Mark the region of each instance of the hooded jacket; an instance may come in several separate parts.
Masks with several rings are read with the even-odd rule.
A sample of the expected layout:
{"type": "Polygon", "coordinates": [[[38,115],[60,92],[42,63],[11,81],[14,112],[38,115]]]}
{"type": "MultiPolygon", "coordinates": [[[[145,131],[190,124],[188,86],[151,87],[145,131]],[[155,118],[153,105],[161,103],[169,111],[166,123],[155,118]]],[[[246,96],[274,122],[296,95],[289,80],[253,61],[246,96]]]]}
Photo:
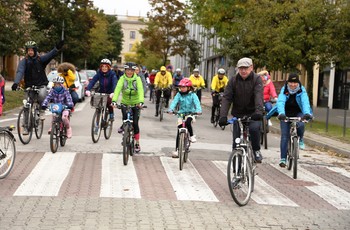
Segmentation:
{"type": "Polygon", "coordinates": [[[200,103],[198,97],[195,93],[191,92],[190,92],[186,94],[181,94],[179,91],[174,98],[169,108],[170,111],[174,111],[177,105],[179,105],[179,108],[178,113],[184,113],[182,114],[193,113],[201,113],[202,111],[200,103]]]}
{"type": "Polygon", "coordinates": [[[114,91],[114,95],[112,99],[113,102],[118,102],[119,94],[122,93],[122,98],[121,103],[127,105],[136,105],[144,102],[144,93],[142,81],[140,77],[134,73],[134,75],[130,78],[125,75],[125,74],[120,78],[114,91]]]}
{"type": "Polygon", "coordinates": [[[97,81],[99,81],[99,93],[105,93],[109,94],[113,93],[116,87],[117,83],[117,77],[114,71],[113,70],[109,70],[105,73],[104,73],[100,70],[98,70],[98,71],[96,74],[89,83],[87,87],[87,90],[91,90],[97,81]]]}

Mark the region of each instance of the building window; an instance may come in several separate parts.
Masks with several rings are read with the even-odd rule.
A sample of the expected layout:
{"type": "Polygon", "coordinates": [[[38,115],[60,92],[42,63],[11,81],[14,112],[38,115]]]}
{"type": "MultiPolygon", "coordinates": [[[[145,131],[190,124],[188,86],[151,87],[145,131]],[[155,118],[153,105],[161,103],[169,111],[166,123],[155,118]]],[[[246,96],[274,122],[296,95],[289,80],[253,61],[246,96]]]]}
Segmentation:
{"type": "Polygon", "coordinates": [[[130,31],[130,39],[135,39],[136,37],[136,32],[134,31],[130,31]]]}

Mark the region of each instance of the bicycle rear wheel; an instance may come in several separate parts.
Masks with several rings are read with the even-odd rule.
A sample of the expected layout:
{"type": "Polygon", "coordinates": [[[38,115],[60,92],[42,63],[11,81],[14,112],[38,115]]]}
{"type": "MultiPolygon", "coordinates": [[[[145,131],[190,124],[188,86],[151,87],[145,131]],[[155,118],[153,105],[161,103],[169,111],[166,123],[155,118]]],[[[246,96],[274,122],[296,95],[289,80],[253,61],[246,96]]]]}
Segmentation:
{"type": "Polygon", "coordinates": [[[18,135],[20,140],[23,144],[28,144],[31,140],[33,132],[32,127],[32,114],[29,109],[30,108],[22,108],[18,115],[17,126],[18,135]]]}
{"type": "Polygon", "coordinates": [[[179,161],[179,169],[182,170],[183,168],[184,161],[185,155],[184,157],[185,153],[185,134],[183,131],[181,134],[180,132],[179,139],[178,153],[179,161]]]}
{"type": "Polygon", "coordinates": [[[293,137],[292,140],[293,138],[293,155],[292,153],[293,159],[293,178],[296,179],[297,179],[297,175],[298,157],[299,152],[298,139],[297,137],[293,137]]]}
{"type": "Polygon", "coordinates": [[[39,139],[42,137],[44,125],[44,121],[40,119],[40,112],[39,108],[35,108],[34,111],[34,125],[36,138],[39,139]]]}
{"type": "Polygon", "coordinates": [[[102,124],[102,114],[100,109],[96,109],[96,110],[93,116],[91,128],[91,133],[92,141],[95,143],[97,143],[99,139],[101,134],[102,124]]]}
{"type": "Polygon", "coordinates": [[[267,136],[268,130],[267,132],[268,127],[267,129],[268,125],[268,122],[266,118],[266,116],[263,116],[262,124],[261,137],[262,138],[261,142],[264,146],[265,150],[266,149],[268,148],[267,141],[267,136]]]}
{"type": "Polygon", "coordinates": [[[228,162],[227,171],[227,178],[230,191],[232,197],[236,204],[240,206],[244,206],[249,202],[252,190],[252,172],[251,165],[249,159],[244,157],[241,150],[234,150],[231,154],[228,162]],[[246,163],[243,162],[246,161],[246,163]]]}
{"type": "Polygon", "coordinates": [[[123,138],[123,164],[126,165],[128,164],[129,157],[130,145],[130,132],[129,128],[131,128],[127,125],[124,125],[123,127],[124,131],[123,138]]]}
{"type": "Polygon", "coordinates": [[[105,115],[105,119],[104,134],[105,139],[109,139],[111,136],[113,128],[113,120],[112,122],[109,118],[108,110],[106,110],[105,115]]]}
{"type": "Polygon", "coordinates": [[[59,141],[59,124],[55,122],[53,122],[52,125],[50,136],[50,148],[52,153],[53,153],[57,152],[59,141]]]}
{"type": "Polygon", "coordinates": [[[13,167],[15,161],[16,155],[16,149],[14,139],[9,133],[5,132],[1,132],[0,135],[0,179],[4,178],[9,174],[13,167]]]}

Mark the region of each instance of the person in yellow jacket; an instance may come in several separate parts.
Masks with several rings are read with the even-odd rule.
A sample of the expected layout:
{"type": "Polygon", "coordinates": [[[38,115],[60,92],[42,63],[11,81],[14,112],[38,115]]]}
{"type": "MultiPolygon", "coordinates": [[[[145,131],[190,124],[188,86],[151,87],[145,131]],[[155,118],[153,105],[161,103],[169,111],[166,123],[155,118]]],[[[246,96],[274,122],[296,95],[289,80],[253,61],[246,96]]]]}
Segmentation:
{"type": "Polygon", "coordinates": [[[199,73],[199,69],[195,68],[193,71],[193,73],[189,78],[192,83],[192,84],[199,99],[200,102],[201,100],[201,89],[204,89],[205,87],[205,83],[203,78],[199,73]]]}
{"type": "Polygon", "coordinates": [[[212,108],[211,123],[214,123],[214,116],[216,108],[220,106],[220,102],[221,98],[220,97],[220,93],[224,92],[224,90],[228,82],[228,79],[226,75],[224,74],[226,73],[224,69],[223,68],[219,68],[221,69],[218,69],[217,75],[214,76],[212,80],[211,87],[211,92],[213,104],[212,103],[212,108]]]}
{"type": "Polygon", "coordinates": [[[166,103],[165,107],[168,108],[169,100],[170,96],[171,96],[172,76],[167,70],[166,72],[166,68],[167,67],[163,66],[160,68],[160,72],[157,73],[155,77],[154,83],[156,91],[156,111],[155,115],[156,117],[158,116],[159,106],[161,94],[161,90],[165,91],[164,92],[163,94],[166,101],[166,103]]]}
{"type": "Polygon", "coordinates": [[[66,62],[62,62],[64,63],[59,64],[57,68],[58,75],[62,77],[63,77],[64,80],[64,84],[63,84],[65,88],[69,89],[74,105],[79,101],[79,97],[76,91],[75,90],[76,87],[74,83],[76,78],[75,73],[75,67],[73,64],[66,62]]]}

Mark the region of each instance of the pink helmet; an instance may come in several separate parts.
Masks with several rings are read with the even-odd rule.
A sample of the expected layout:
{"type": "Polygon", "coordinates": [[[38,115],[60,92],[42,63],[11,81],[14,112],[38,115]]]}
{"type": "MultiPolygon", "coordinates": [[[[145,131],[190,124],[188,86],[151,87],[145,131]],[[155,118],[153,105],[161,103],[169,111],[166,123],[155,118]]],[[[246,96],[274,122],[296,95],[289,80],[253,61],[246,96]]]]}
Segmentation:
{"type": "Polygon", "coordinates": [[[187,78],[182,79],[179,83],[179,86],[184,86],[191,87],[192,86],[192,82],[187,78]]]}

